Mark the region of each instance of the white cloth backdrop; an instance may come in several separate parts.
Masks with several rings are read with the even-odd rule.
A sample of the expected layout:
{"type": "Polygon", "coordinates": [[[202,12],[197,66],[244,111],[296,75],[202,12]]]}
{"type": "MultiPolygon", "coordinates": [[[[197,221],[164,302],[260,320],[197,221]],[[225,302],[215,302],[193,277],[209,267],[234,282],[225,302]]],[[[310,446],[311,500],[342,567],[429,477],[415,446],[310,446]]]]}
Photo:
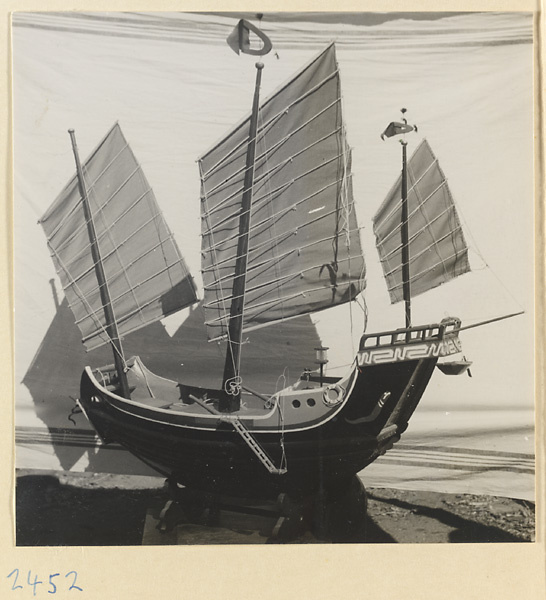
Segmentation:
{"type": "MultiPolygon", "coordinates": [[[[374,244],[371,219],[400,171],[400,145],[394,140],[382,142],[379,136],[389,122],[398,119],[403,106],[420,132],[408,135],[410,153],[423,135],[428,139],[447,176],[470,243],[473,272],[414,300],[414,323],[430,323],[452,314],[470,323],[525,309],[525,315],[461,334],[465,355],[473,362],[472,377],[446,377],[437,371],[401,443],[361,474],[368,485],[505,495],[534,499],[533,244],[532,15],[522,13],[456,15],[422,15],[397,20],[386,15],[265,15],[261,26],[273,41],[274,51],[264,58],[262,96],[269,94],[330,41],[336,41],[349,143],[353,150],[354,191],[368,271],[368,331],[396,328],[404,324],[401,305],[390,306],[374,244]]],[[[145,14],[18,13],[13,17],[15,235],[16,385],[16,438],[18,467],[129,472],[145,472],[138,462],[119,449],[100,450],[82,414],[67,420],[83,364],[112,362],[107,352],[85,355],[60,290],[55,276],[42,233],[36,222],[75,171],[67,129],[75,128],[81,155],[86,156],[113,124],[118,120],[156,195],[192,273],[199,279],[199,179],[195,160],[250,110],[255,58],[235,55],[224,42],[237,17],[176,13],[145,14]]],[[[279,374],[293,380],[305,366],[313,366],[313,349],[319,340],[330,347],[329,374],[336,374],[350,363],[365,319],[357,306],[341,308],[263,331],[255,338],[250,369],[257,382],[276,386],[279,374]]],[[[129,351],[146,355],[165,376],[201,379],[220,367],[219,348],[201,343],[201,308],[185,311],[128,338],[129,351]]]]}

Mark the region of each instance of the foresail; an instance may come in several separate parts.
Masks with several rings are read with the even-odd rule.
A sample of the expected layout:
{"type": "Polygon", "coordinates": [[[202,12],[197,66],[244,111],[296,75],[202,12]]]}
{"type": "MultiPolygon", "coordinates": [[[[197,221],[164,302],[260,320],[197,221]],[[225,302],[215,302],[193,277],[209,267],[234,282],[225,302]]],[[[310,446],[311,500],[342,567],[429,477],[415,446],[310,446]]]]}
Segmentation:
{"type": "MultiPolygon", "coordinates": [[[[117,123],[84,164],[83,169],[86,187],[107,282],[120,335],[128,334],[196,302],[195,286],[169,229],[159,209],[155,197],[117,123]]],[[[109,341],[105,328],[105,319],[92,257],[89,237],[76,177],[74,176],[40,221],[46,234],[51,254],[86,348],[90,350],[109,341]]]]}
{"type": "MultiPolygon", "coordinates": [[[[447,181],[427,141],[423,140],[407,163],[408,191],[408,215],[410,270],[410,288],[412,297],[427,291],[469,271],[468,249],[447,181]]],[[[392,303],[403,300],[401,236],[401,176],[374,217],[374,231],[379,254],[392,303]]]]}
{"type": "MultiPolygon", "coordinates": [[[[243,326],[245,331],[291,317],[324,309],[354,299],[365,287],[365,268],[354,207],[351,178],[351,154],[345,138],[342,119],[339,75],[333,44],[262,104],[259,113],[243,326]]],[[[205,294],[204,302],[209,338],[214,339],[225,335],[231,302],[249,127],[248,118],[200,159],[202,223],[202,268],[205,294]]]]}

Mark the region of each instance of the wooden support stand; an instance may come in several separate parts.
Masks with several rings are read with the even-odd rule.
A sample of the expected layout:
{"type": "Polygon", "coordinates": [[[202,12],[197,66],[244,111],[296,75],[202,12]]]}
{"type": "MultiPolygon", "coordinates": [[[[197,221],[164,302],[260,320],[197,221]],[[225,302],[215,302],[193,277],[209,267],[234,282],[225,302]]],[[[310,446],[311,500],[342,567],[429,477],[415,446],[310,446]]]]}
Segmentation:
{"type": "Polygon", "coordinates": [[[367,516],[367,504],[365,490],[359,478],[355,476],[344,487],[304,498],[295,499],[284,493],[279,494],[276,500],[262,501],[208,494],[170,485],[171,497],[165,505],[148,511],[143,534],[143,545],[236,544],[350,542],[355,543],[364,542],[367,516]]]}

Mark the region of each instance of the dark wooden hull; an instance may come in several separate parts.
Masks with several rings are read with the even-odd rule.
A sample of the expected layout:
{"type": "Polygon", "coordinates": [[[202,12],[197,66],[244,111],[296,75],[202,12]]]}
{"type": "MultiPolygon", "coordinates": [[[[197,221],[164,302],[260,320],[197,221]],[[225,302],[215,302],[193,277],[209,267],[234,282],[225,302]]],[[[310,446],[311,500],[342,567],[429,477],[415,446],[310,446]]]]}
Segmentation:
{"type": "MultiPolygon", "coordinates": [[[[105,442],[117,442],[160,473],[185,486],[217,493],[262,497],[271,497],[281,492],[287,492],[295,496],[315,493],[321,489],[331,489],[343,484],[392,446],[404,431],[431,377],[438,358],[427,358],[356,367],[346,379],[347,393],[340,405],[322,413],[320,418],[310,418],[309,413],[302,413],[302,417],[276,426],[267,425],[268,421],[248,420],[245,426],[275,465],[280,465],[285,457],[287,470],[283,475],[270,473],[230,423],[209,414],[207,419],[181,414],[172,414],[126,401],[103,388],[86,368],[82,376],[80,402],[88,418],[105,442]]],[[[305,398],[308,394],[304,389],[298,397],[305,398]]]]}

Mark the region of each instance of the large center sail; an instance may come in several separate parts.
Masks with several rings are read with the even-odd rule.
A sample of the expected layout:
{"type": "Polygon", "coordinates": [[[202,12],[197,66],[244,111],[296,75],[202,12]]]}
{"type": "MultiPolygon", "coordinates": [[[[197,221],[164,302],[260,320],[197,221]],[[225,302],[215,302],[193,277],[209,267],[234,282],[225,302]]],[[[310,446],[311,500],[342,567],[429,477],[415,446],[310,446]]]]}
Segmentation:
{"type": "MultiPolygon", "coordinates": [[[[291,317],[313,312],[353,300],[365,288],[365,268],[354,207],[351,177],[351,154],[343,128],[339,74],[334,46],[331,45],[260,106],[258,125],[243,325],[244,332],[291,317]]],[[[202,222],[202,268],[204,287],[204,303],[209,339],[216,339],[226,335],[228,323],[239,230],[249,124],[248,117],[200,159],[202,222]]]]}
{"type": "MultiPolygon", "coordinates": [[[[120,335],[128,334],[194,303],[197,299],[194,282],[181,256],[175,241],[161,213],[154,195],[119,126],[115,125],[83,165],[83,174],[98,244],[115,317],[120,335]]],[[[99,287],[95,273],[89,237],[76,176],[68,184],[40,220],[47,237],[49,248],[66,296],[82,335],[83,342],[88,350],[109,342],[99,287]]]]}
{"type": "MultiPolygon", "coordinates": [[[[425,138],[414,152],[407,165],[408,188],[407,192],[408,206],[409,267],[411,296],[415,296],[427,291],[469,271],[468,250],[454,202],[445,177],[428,143],[425,138]]],[[[373,219],[376,242],[392,304],[403,300],[403,289],[401,223],[402,209],[400,176],[373,219]]]]}

